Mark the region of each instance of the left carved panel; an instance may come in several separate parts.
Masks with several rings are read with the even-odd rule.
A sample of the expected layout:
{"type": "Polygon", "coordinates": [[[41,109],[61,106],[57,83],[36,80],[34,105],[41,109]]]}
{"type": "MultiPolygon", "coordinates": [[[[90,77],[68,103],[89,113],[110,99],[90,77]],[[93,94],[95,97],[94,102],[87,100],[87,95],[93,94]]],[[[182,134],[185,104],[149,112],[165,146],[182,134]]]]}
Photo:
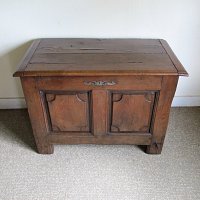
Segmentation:
{"type": "Polygon", "coordinates": [[[57,92],[48,92],[44,94],[44,95],[46,114],[47,112],[47,119],[49,123],[49,130],[52,132],[77,132],[81,133],[86,132],[90,132],[90,108],[89,104],[90,100],[90,96],[89,92],[62,92],[64,93],[57,92]]]}

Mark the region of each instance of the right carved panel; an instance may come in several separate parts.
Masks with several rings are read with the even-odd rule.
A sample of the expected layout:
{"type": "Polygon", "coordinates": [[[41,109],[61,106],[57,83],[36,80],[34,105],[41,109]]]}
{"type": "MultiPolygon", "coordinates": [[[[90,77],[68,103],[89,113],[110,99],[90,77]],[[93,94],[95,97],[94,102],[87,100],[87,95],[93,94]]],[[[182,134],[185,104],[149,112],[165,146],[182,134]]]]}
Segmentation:
{"type": "Polygon", "coordinates": [[[122,93],[112,93],[111,96],[112,105],[111,112],[111,124],[110,131],[114,133],[127,132],[134,132],[149,133],[150,131],[150,124],[152,116],[152,113],[155,96],[155,92],[150,91],[150,92],[139,93],[135,92],[126,93],[120,92],[122,93]]]}

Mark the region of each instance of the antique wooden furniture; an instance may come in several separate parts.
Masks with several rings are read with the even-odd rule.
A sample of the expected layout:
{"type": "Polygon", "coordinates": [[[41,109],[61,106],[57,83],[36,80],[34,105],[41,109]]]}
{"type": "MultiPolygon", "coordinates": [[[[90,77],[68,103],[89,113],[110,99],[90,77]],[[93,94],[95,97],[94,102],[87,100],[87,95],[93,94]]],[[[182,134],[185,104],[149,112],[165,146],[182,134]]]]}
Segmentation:
{"type": "Polygon", "coordinates": [[[35,139],[39,153],[45,154],[49,154],[53,153],[53,144],[81,144],[85,143],[96,144],[134,144],[147,146],[146,152],[152,154],[157,154],[161,153],[167,127],[170,108],[177,84],[179,75],[187,75],[187,73],[170,48],[166,41],[157,39],[40,39],[34,41],[23,59],[18,70],[13,76],[20,76],[25,97],[27,104],[35,139]]]}

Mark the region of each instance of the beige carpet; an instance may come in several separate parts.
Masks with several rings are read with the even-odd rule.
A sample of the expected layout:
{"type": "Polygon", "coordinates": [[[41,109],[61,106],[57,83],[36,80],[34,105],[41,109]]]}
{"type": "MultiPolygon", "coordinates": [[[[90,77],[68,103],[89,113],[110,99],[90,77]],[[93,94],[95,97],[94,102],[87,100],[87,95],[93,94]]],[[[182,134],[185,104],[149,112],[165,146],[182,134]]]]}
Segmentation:
{"type": "Polygon", "coordinates": [[[200,108],[174,108],[171,110],[170,121],[163,151],[161,155],[147,155],[141,149],[136,146],[126,145],[106,146],[90,145],[71,145],[55,146],[55,153],[52,155],[40,155],[35,152],[35,146],[28,117],[26,110],[0,110],[0,200],[68,200],[169,200],[200,200],[200,108]]]}

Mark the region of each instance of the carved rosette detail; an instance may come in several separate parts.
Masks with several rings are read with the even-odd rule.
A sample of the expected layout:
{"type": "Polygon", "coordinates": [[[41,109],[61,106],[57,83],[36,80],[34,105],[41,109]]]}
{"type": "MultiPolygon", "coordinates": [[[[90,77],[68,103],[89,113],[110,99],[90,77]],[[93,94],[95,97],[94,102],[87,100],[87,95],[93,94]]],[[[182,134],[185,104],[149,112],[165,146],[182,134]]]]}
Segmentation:
{"type": "Polygon", "coordinates": [[[113,94],[112,99],[113,102],[117,102],[122,100],[123,96],[123,94],[113,94]]]}
{"type": "Polygon", "coordinates": [[[77,101],[86,102],[87,102],[87,95],[84,93],[79,93],[75,95],[77,96],[75,97],[79,100],[77,101]]]}
{"type": "Polygon", "coordinates": [[[144,96],[146,101],[150,103],[152,102],[153,98],[152,94],[155,94],[153,93],[146,93],[148,94],[144,94],[146,95],[144,96]]]}
{"type": "Polygon", "coordinates": [[[55,100],[56,99],[56,95],[54,94],[46,94],[46,98],[47,102],[51,102],[55,100]]]}

